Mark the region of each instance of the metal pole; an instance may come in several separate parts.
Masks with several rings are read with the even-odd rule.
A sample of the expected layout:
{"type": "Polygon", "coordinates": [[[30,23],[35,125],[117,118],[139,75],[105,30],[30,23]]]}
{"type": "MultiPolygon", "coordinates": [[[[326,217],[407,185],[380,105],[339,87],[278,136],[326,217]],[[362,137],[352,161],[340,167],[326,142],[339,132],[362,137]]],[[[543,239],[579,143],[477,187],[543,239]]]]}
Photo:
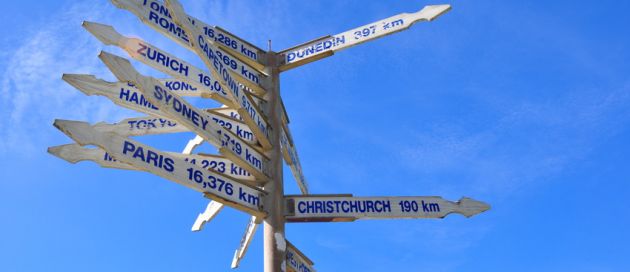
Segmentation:
{"type": "Polygon", "coordinates": [[[269,41],[269,49],[268,54],[269,64],[268,68],[272,79],[272,83],[264,97],[269,102],[268,115],[270,123],[273,129],[271,132],[271,137],[273,148],[267,153],[271,160],[272,172],[271,170],[272,179],[264,188],[268,193],[267,199],[265,206],[269,212],[268,216],[264,221],[264,272],[279,272],[287,269],[283,265],[285,260],[286,248],[284,206],[283,200],[284,194],[283,180],[282,157],[280,145],[280,133],[282,128],[281,119],[282,110],[280,101],[279,78],[279,63],[277,54],[271,51],[271,41],[269,41]]]}

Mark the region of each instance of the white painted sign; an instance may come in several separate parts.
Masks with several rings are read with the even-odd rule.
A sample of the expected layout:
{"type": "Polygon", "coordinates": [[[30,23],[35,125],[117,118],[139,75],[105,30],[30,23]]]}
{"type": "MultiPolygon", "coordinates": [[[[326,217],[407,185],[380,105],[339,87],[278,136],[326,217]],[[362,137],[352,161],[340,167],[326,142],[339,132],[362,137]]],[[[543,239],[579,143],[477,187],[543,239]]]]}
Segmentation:
{"type": "MultiPolygon", "coordinates": [[[[110,168],[128,170],[141,170],[124,163],[119,162],[116,158],[102,149],[98,148],[88,148],[75,144],[69,144],[60,146],[50,147],[48,152],[60,158],[72,163],[76,163],[82,161],[91,161],[105,168],[110,168]]],[[[171,156],[201,167],[224,175],[251,186],[256,186],[255,177],[239,166],[222,156],[195,154],[183,154],[171,152],[163,152],[171,156]]],[[[111,133],[106,131],[102,131],[96,124],[91,127],[102,133],[111,133]]]]}
{"type": "MultiPolygon", "coordinates": [[[[186,48],[190,49],[188,36],[185,31],[173,22],[171,14],[161,1],[147,0],[111,0],[119,8],[127,10],[135,15],[144,23],[159,32],[165,35],[186,48]]],[[[206,39],[213,41],[223,50],[242,61],[262,72],[266,63],[266,52],[242,39],[237,37],[223,29],[215,26],[211,26],[191,16],[186,16],[206,35],[206,39]]]]}
{"type": "Polygon", "coordinates": [[[47,151],[51,154],[56,156],[66,161],[74,164],[83,161],[91,161],[96,163],[102,167],[107,168],[130,170],[138,170],[130,165],[114,160],[107,152],[100,148],[89,148],[83,147],[77,144],[67,144],[65,145],[49,147],[47,151]]]}
{"type": "Polygon", "coordinates": [[[214,201],[210,201],[207,206],[206,210],[203,213],[199,214],[191,229],[193,232],[197,232],[202,230],[205,224],[211,220],[221,211],[224,206],[224,205],[219,202],[214,201]]]}
{"type": "Polygon", "coordinates": [[[286,241],[287,245],[286,257],[286,261],[288,272],[313,272],[317,271],[313,268],[314,263],[300,251],[292,244],[288,241],[286,241]]]}
{"type": "MultiPolygon", "coordinates": [[[[129,109],[148,114],[156,118],[153,121],[148,119],[144,123],[140,120],[134,124],[129,120],[129,128],[127,132],[120,130],[115,132],[121,135],[143,135],[144,132],[153,134],[164,133],[190,131],[177,123],[177,122],[165,117],[160,111],[157,106],[153,105],[133,84],[122,82],[113,83],[98,79],[92,75],[64,74],[62,78],[65,81],[87,95],[97,95],[106,97],[116,104],[129,109]],[[146,125],[145,131],[140,129],[146,125]],[[170,122],[163,122],[163,120],[170,120],[170,122]],[[175,126],[171,125],[175,122],[175,126]]],[[[257,140],[248,126],[238,120],[222,114],[213,112],[206,112],[207,118],[229,130],[245,142],[252,144],[257,144],[257,140]]],[[[120,124],[122,128],[125,125],[120,124]]]]}
{"type": "Polygon", "coordinates": [[[431,21],[450,10],[451,5],[430,5],[415,13],[404,13],[397,15],[335,35],[326,37],[281,51],[280,54],[284,56],[284,65],[279,68],[283,71],[294,68],[331,55],[335,52],[356,45],[407,29],[416,22],[423,21],[431,21]]]}
{"type": "MultiPolygon", "coordinates": [[[[284,160],[290,168],[293,175],[299,187],[302,194],[309,194],[308,184],[306,181],[299,158],[298,154],[292,139],[288,131],[288,127],[285,123],[282,127],[281,135],[280,141],[284,160]]],[[[224,114],[236,119],[239,119],[240,117],[236,111],[232,109],[228,108],[209,109],[209,112],[213,112],[219,114],[224,114]]],[[[282,122],[286,122],[285,119],[282,122]]]]}
{"type": "Polygon", "coordinates": [[[200,166],[189,163],[182,159],[127,138],[111,133],[101,133],[85,122],[61,120],[56,120],[53,125],[81,145],[95,145],[105,150],[119,161],[128,164],[137,169],[143,170],[157,175],[197,191],[204,193],[211,194],[213,199],[227,205],[254,215],[264,217],[265,213],[262,207],[263,200],[265,193],[258,189],[243,184],[228,177],[206,169],[200,166]]]}
{"type": "Polygon", "coordinates": [[[140,39],[126,37],[117,32],[114,28],[108,25],[84,21],[83,27],[105,44],[117,46],[124,50],[133,58],[159,71],[186,82],[205,93],[204,97],[208,97],[227,105],[234,106],[226,91],[222,89],[221,85],[202,69],[195,66],[140,39]]]}
{"type": "Polygon", "coordinates": [[[308,185],[305,179],[297,152],[294,145],[290,140],[286,131],[284,125],[281,132],[281,144],[283,155],[285,161],[289,166],[296,181],[303,195],[309,193],[308,185]]]}
{"type": "MultiPolygon", "coordinates": [[[[226,45],[223,39],[220,43],[218,35],[213,32],[216,30],[199,28],[197,21],[192,21],[193,26],[201,33],[204,33],[204,43],[211,43],[215,48],[214,52],[227,68],[233,72],[236,80],[259,94],[263,94],[267,91],[263,88],[270,85],[270,79],[265,75],[252,68],[216,46],[221,45],[226,45]]],[[[159,24],[155,24],[155,20],[142,20],[144,16],[139,16],[142,22],[148,25],[172,40],[183,44],[185,41],[179,38],[182,36],[189,36],[185,30],[175,31],[161,27],[159,24]],[[184,35],[179,35],[180,31],[184,35]]],[[[172,20],[172,14],[165,6],[158,2],[153,2],[144,7],[151,8],[152,5],[155,9],[153,14],[161,17],[159,20],[162,24],[174,27],[179,27],[172,20]],[[154,12],[157,8],[157,13],[154,12]]],[[[194,51],[188,42],[185,47],[194,51]]],[[[184,14],[187,21],[192,19],[184,14]]],[[[130,2],[125,6],[130,6],[130,2]]],[[[146,14],[147,8],[143,14],[146,14]]],[[[187,39],[189,43],[191,41],[187,39]]],[[[196,43],[199,41],[193,41],[196,43]]]]}
{"type": "Polygon", "coordinates": [[[362,197],[342,196],[311,195],[307,196],[286,196],[287,220],[291,222],[334,221],[352,221],[358,219],[416,218],[443,218],[450,213],[458,213],[469,217],[488,210],[490,206],[482,202],[467,198],[463,198],[456,202],[447,201],[440,197],[433,196],[427,197],[362,197]]]}
{"type": "Polygon", "coordinates": [[[231,96],[234,105],[239,105],[236,108],[241,116],[250,127],[256,136],[262,146],[266,149],[273,147],[269,141],[269,124],[263,117],[252,101],[251,96],[241,88],[236,80],[233,72],[228,69],[222,60],[222,56],[216,53],[217,49],[212,43],[208,43],[201,32],[189,21],[178,1],[165,1],[167,6],[171,12],[174,22],[184,29],[190,36],[190,42],[196,52],[202,59],[205,64],[211,72],[212,76],[218,80],[222,86],[226,88],[231,96]]]}
{"type": "Polygon", "coordinates": [[[220,153],[238,164],[263,182],[267,182],[268,164],[269,159],[264,156],[260,151],[241,140],[235,135],[208,119],[206,112],[200,110],[193,106],[185,100],[168,90],[155,79],[150,77],[146,77],[140,74],[132,67],[130,62],[125,59],[106,52],[102,52],[99,57],[116,76],[119,80],[123,81],[132,82],[145,96],[149,101],[160,108],[160,112],[170,119],[177,121],[182,125],[187,127],[193,132],[202,137],[207,141],[219,148],[220,153]]]}
{"type": "Polygon", "coordinates": [[[94,125],[95,128],[102,132],[109,132],[117,134],[121,136],[140,136],[147,135],[166,134],[182,132],[189,132],[190,130],[176,122],[168,119],[150,116],[146,116],[142,117],[128,118],[114,124],[110,124],[101,122],[94,125]]]}
{"type": "Polygon", "coordinates": [[[256,231],[259,225],[257,221],[256,217],[252,216],[247,226],[244,234],[241,240],[239,247],[235,252],[232,262],[231,267],[233,270],[239,266],[240,262],[244,257],[246,253],[256,231]]]}

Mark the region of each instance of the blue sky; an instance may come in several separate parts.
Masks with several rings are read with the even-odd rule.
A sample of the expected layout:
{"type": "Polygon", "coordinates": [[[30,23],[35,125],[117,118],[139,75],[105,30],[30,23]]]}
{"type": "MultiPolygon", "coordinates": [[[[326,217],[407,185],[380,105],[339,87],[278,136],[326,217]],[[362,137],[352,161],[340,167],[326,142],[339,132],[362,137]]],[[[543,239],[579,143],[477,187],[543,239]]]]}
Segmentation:
{"type": "MultiPolygon", "coordinates": [[[[630,213],[630,159],[630,36],[629,1],[453,1],[453,10],[434,22],[415,25],[409,30],[342,51],[329,58],[283,73],[281,90],[304,171],[313,193],[352,193],[358,196],[395,195],[439,195],[454,201],[465,195],[491,203],[493,209],[470,220],[454,214],[443,220],[391,220],[287,225],[287,238],[313,260],[318,271],[630,271],[630,213]]],[[[89,162],[72,165],[46,153],[47,147],[72,141],[52,126],[54,118],[114,122],[139,114],[117,107],[103,97],[87,97],[61,80],[61,73],[90,73],[113,82],[114,78],[96,56],[101,49],[127,56],[116,48],[103,46],[81,27],[81,21],[89,20],[112,25],[124,34],[139,37],[201,66],[199,58],[141,23],[134,16],[104,1],[20,1],[4,2],[0,44],[0,271],[227,271],[248,219],[247,214],[227,208],[200,233],[189,232],[191,224],[208,202],[196,192],[147,173],[106,169],[89,162]]],[[[187,11],[211,24],[218,25],[263,48],[270,38],[276,51],[328,34],[334,34],[403,12],[413,12],[425,5],[445,3],[422,1],[189,1],[182,1],[187,11]]],[[[181,151],[191,133],[141,137],[142,142],[170,151],[181,151]]],[[[262,271],[262,227],[238,271],[262,271]]],[[[285,192],[299,193],[289,169],[285,168],[285,192]]],[[[147,75],[162,75],[135,61],[134,66],[147,75]]],[[[212,102],[193,100],[196,105],[211,106],[212,102]]],[[[208,144],[200,150],[214,152],[208,144]]]]}

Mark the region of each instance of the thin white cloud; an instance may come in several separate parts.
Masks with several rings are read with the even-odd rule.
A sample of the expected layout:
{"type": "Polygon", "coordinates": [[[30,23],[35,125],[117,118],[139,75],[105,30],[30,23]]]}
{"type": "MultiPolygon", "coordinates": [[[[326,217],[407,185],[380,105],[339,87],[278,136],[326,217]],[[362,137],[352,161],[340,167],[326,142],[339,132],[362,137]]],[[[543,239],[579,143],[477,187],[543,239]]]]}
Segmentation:
{"type": "Polygon", "coordinates": [[[57,13],[46,21],[50,23],[43,26],[32,26],[32,28],[42,28],[30,36],[21,38],[22,43],[13,48],[9,48],[0,82],[2,97],[2,108],[0,112],[3,122],[0,123],[1,152],[16,151],[26,155],[32,152],[41,152],[39,144],[45,141],[54,118],[64,118],[82,120],[93,122],[105,120],[113,121],[129,114],[106,100],[93,97],[88,97],[61,81],[62,73],[86,73],[100,75],[110,74],[97,58],[97,53],[102,46],[98,41],[88,35],[80,25],[84,19],[108,18],[111,10],[94,3],[76,3],[69,7],[61,8],[64,12],[57,13]]]}
{"type": "Polygon", "coordinates": [[[400,152],[401,161],[406,162],[406,167],[425,173],[456,172],[471,179],[459,182],[457,186],[466,186],[467,190],[497,196],[506,196],[523,186],[545,180],[559,173],[572,164],[587,157],[589,152],[607,139],[613,136],[630,121],[628,115],[630,100],[630,86],[625,86],[613,91],[576,91],[566,98],[546,104],[522,104],[487,129],[479,131],[467,131],[461,128],[436,128],[428,132],[414,136],[419,144],[400,152]]]}

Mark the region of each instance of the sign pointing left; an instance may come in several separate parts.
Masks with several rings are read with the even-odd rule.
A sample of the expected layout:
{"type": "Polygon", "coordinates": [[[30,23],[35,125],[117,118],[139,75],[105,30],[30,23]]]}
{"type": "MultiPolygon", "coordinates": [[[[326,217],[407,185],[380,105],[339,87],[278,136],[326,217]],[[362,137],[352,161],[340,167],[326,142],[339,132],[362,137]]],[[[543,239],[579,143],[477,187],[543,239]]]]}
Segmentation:
{"type": "Polygon", "coordinates": [[[133,140],[111,133],[104,133],[100,132],[87,123],[78,121],[56,120],[53,125],[81,145],[95,145],[105,150],[120,162],[128,164],[134,168],[146,171],[205,194],[214,200],[256,216],[264,217],[266,213],[263,209],[262,204],[265,193],[258,189],[243,184],[225,176],[218,174],[156,149],[133,140]]]}

